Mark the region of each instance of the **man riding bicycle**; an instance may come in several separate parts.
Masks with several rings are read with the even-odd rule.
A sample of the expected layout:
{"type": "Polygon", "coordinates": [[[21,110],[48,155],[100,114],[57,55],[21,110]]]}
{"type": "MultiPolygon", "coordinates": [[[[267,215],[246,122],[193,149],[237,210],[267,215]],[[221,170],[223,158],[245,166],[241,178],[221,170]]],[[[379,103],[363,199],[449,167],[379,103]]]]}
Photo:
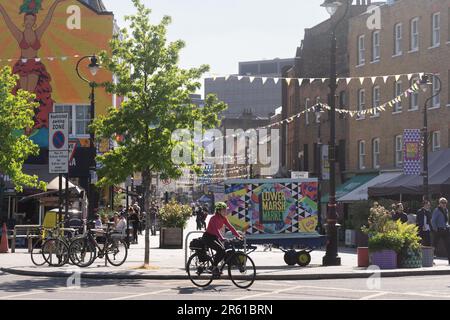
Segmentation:
{"type": "Polygon", "coordinates": [[[242,239],[242,237],[229,222],[227,218],[227,207],[226,203],[222,202],[218,202],[215,206],[215,213],[209,221],[206,231],[203,236],[203,239],[208,247],[215,251],[216,253],[213,260],[213,275],[216,276],[220,275],[220,272],[217,266],[222,261],[225,256],[225,250],[224,243],[225,239],[220,231],[225,224],[228,228],[237,238],[242,239]]]}

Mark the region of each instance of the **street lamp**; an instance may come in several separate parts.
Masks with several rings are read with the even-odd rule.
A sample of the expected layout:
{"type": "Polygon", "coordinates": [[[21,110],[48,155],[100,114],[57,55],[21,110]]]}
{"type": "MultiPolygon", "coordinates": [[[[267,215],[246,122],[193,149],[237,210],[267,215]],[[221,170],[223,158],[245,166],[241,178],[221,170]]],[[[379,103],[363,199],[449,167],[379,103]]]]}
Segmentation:
{"type": "MultiPolygon", "coordinates": [[[[82,61],[89,59],[91,64],[87,65],[92,76],[95,76],[100,68],[97,57],[94,55],[89,55],[83,57],[78,60],[76,67],[76,71],[79,78],[85,82],[88,83],[91,89],[90,98],[90,120],[92,125],[95,117],[95,90],[94,90],[97,85],[97,83],[93,81],[90,81],[81,75],[79,68],[82,61]]],[[[89,201],[88,214],[88,219],[93,219],[93,211],[94,207],[91,183],[92,182],[91,171],[96,169],[95,159],[96,151],[94,140],[95,142],[95,136],[93,131],[91,129],[90,136],[90,155],[91,159],[89,171],[88,186],[88,197],[89,201]]]]}
{"type": "Polygon", "coordinates": [[[322,173],[322,153],[321,130],[321,113],[324,112],[320,103],[315,108],[315,112],[317,128],[318,129],[317,134],[317,152],[316,150],[318,165],[317,163],[318,185],[317,191],[318,211],[318,219],[319,233],[322,233],[322,220],[321,199],[321,195],[322,173]]]}
{"type": "Polygon", "coordinates": [[[431,74],[424,74],[420,80],[420,87],[423,92],[427,92],[429,86],[433,86],[433,79],[437,80],[439,85],[437,90],[435,93],[432,89],[432,95],[425,101],[424,108],[424,112],[423,141],[423,176],[423,181],[424,189],[423,200],[430,200],[429,193],[429,180],[428,157],[428,118],[427,105],[429,101],[433,99],[440,94],[442,87],[440,78],[438,76],[431,74]]]}
{"type": "Polygon", "coordinates": [[[338,10],[345,2],[345,12],[336,22],[332,27],[331,40],[330,71],[330,79],[329,83],[330,93],[328,99],[330,107],[329,116],[330,114],[330,135],[329,152],[330,174],[330,184],[329,201],[327,213],[327,221],[326,225],[327,233],[327,238],[326,253],[323,259],[323,266],[334,266],[341,265],[341,260],[338,254],[337,220],[336,205],[336,145],[336,130],[335,126],[336,104],[337,77],[336,70],[336,53],[337,49],[336,30],[338,26],[344,19],[347,15],[350,5],[348,0],[335,1],[331,0],[325,0],[325,2],[320,6],[325,7],[332,18],[339,10],[338,10]]]}

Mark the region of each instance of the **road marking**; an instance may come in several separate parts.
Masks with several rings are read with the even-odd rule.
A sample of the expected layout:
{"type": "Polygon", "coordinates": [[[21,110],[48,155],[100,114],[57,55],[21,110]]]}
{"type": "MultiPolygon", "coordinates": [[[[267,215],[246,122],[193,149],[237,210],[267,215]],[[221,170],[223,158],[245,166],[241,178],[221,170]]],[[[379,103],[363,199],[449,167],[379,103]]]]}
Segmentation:
{"type": "Polygon", "coordinates": [[[282,292],[290,291],[302,288],[304,288],[304,286],[298,286],[290,288],[289,288],[277,290],[275,291],[262,293],[248,296],[240,297],[232,300],[242,300],[254,298],[268,295],[281,293],[282,292]]]}
{"type": "Polygon", "coordinates": [[[368,300],[381,296],[388,294],[390,293],[387,292],[382,292],[378,293],[367,296],[361,298],[358,300],[368,300]]]}
{"type": "Polygon", "coordinates": [[[132,295],[116,298],[108,299],[111,300],[124,300],[133,298],[138,297],[149,295],[154,295],[166,292],[172,291],[172,289],[164,289],[166,290],[161,290],[153,292],[149,292],[140,294],[132,295]]]}
{"type": "Polygon", "coordinates": [[[45,293],[42,291],[37,291],[35,292],[30,292],[21,294],[17,294],[8,296],[5,296],[1,297],[0,295],[0,300],[9,299],[15,298],[22,297],[26,296],[31,295],[42,293],[45,293]]]}

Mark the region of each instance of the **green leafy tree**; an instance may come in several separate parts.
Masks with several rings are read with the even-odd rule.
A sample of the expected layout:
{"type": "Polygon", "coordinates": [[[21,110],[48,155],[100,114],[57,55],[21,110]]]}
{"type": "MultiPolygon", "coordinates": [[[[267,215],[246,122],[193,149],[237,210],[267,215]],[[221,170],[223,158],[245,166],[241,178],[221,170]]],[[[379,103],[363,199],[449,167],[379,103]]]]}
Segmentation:
{"type": "Polygon", "coordinates": [[[130,23],[131,35],[124,29],[110,41],[111,55],[103,52],[101,56],[102,65],[117,76],[118,82],[104,84],[109,92],[124,97],[125,101],[119,109],[110,108],[107,115],[96,119],[93,125],[97,138],[121,137],[118,147],[97,158],[103,166],[99,173],[99,185],[104,186],[123,182],[129,176],[136,172],[141,172],[144,197],[144,210],[147,214],[146,218],[145,247],[145,258],[144,267],[149,266],[149,229],[152,173],[160,173],[164,177],[177,178],[181,176],[183,164],[177,164],[171,159],[172,151],[183,142],[172,140],[172,133],[178,129],[194,130],[194,121],[200,121],[205,129],[216,127],[219,123],[217,115],[226,108],[225,104],[218,101],[212,94],[206,98],[205,107],[199,108],[193,104],[189,96],[201,87],[199,80],[204,73],[208,71],[208,65],[186,70],[178,66],[179,52],[185,45],[183,41],[168,42],[166,38],[167,28],[171,21],[170,17],[165,16],[159,24],[154,25],[150,23],[151,10],[145,7],[140,0],[133,0],[137,13],[126,18],[130,23]]]}
{"type": "Polygon", "coordinates": [[[36,175],[31,176],[23,173],[23,165],[28,156],[39,154],[39,147],[30,140],[28,136],[21,134],[25,128],[29,128],[33,126],[34,109],[38,106],[34,101],[34,95],[26,91],[21,90],[15,95],[11,94],[19,78],[12,74],[10,67],[5,67],[0,70],[0,215],[2,211],[3,190],[5,186],[4,179],[4,175],[8,175],[15,186],[16,191],[21,192],[25,186],[36,188],[45,189],[47,185],[43,182],[39,182],[36,175]]]}

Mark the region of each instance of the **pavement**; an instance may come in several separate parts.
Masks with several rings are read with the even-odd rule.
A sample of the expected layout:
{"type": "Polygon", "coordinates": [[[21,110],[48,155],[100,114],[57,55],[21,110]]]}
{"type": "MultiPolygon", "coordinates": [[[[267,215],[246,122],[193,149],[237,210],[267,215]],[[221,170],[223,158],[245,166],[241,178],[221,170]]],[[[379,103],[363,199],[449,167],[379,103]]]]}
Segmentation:
{"type": "MultiPolygon", "coordinates": [[[[188,279],[187,274],[184,268],[185,262],[185,249],[159,249],[159,235],[150,237],[150,269],[141,269],[144,259],[144,236],[140,236],[139,243],[131,245],[126,262],[120,268],[109,265],[105,266],[105,259],[97,259],[91,267],[84,268],[68,265],[62,267],[34,266],[26,249],[17,249],[16,253],[0,254],[0,270],[4,272],[17,275],[51,277],[69,277],[75,273],[81,273],[82,278],[95,279],[137,279],[160,280],[181,280],[188,279]]],[[[341,262],[341,266],[326,267],[322,266],[322,259],[325,253],[323,249],[311,252],[311,262],[307,267],[293,266],[287,266],[283,259],[284,253],[278,249],[264,251],[265,247],[259,246],[257,250],[250,255],[256,265],[257,273],[257,280],[313,280],[336,279],[367,278],[378,272],[381,277],[398,277],[440,275],[450,275],[450,267],[446,259],[435,259],[435,266],[429,268],[376,270],[372,267],[366,268],[358,268],[356,250],[351,248],[339,248],[339,255],[341,262]]],[[[195,230],[195,220],[191,218],[184,233],[184,237],[191,231],[195,230]]],[[[197,234],[191,234],[190,239],[201,236],[197,234]]]]}

